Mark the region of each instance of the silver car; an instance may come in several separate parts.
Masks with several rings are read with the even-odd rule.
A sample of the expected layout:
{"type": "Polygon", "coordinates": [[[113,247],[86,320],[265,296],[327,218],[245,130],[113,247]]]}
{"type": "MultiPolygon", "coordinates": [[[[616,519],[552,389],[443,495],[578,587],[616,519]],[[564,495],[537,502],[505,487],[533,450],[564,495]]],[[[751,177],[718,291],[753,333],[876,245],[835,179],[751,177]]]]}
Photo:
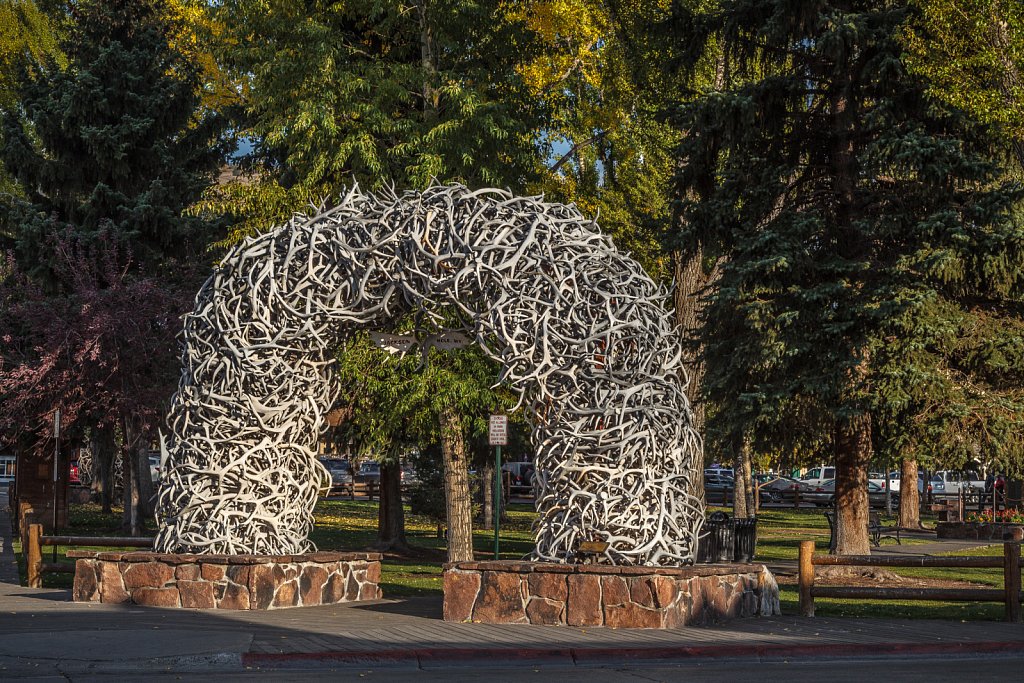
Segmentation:
{"type": "MultiPolygon", "coordinates": [[[[802,495],[804,499],[819,506],[835,506],[835,489],[836,483],[834,479],[825,482],[812,491],[802,495]]],[[[870,507],[885,507],[885,489],[872,482],[868,482],[868,498],[870,507]]],[[[899,494],[891,491],[891,501],[894,506],[899,504],[899,494]]]]}

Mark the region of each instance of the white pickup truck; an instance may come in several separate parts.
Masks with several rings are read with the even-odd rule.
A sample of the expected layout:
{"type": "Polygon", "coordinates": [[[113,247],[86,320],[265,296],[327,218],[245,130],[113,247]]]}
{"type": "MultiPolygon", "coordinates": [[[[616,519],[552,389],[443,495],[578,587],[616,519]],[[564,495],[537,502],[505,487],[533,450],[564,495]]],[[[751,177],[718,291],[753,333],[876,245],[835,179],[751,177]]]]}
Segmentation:
{"type": "MultiPolygon", "coordinates": [[[[894,470],[888,473],[890,491],[897,493],[901,491],[901,472],[898,470],[894,470]]],[[[886,475],[882,473],[873,473],[869,475],[869,481],[884,489],[886,484],[886,475]]],[[[923,474],[918,472],[917,484],[918,492],[923,494],[923,474]]]]}
{"type": "Polygon", "coordinates": [[[985,487],[985,481],[979,477],[975,471],[936,471],[933,475],[930,482],[933,495],[957,495],[962,490],[969,491],[983,491],[985,487]]]}

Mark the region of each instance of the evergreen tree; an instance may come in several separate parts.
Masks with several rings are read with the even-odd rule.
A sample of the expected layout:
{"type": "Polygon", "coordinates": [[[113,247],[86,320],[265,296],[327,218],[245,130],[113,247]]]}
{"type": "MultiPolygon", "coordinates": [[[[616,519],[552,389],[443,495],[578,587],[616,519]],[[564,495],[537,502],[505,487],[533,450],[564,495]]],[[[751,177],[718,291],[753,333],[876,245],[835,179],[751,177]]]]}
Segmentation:
{"type": "Polygon", "coordinates": [[[3,163],[25,193],[12,209],[12,222],[17,224],[18,259],[26,266],[49,268],[55,262],[47,250],[55,234],[69,232],[86,241],[108,233],[131,251],[140,267],[151,269],[164,265],[168,257],[182,257],[205,246],[208,235],[206,222],[182,214],[210,182],[221,152],[214,142],[217,119],[197,109],[199,93],[196,67],[167,43],[171,31],[156,0],[85,0],[72,4],[73,25],[63,45],[69,67],[60,70],[54,63],[22,72],[18,107],[26,113],[27,124],[8,108],[4,112],[3,163]]]}
{"type": "Polygon", "coordinates": [[[679,108],[676,118],[684,138],[678,153],[685,164],[677,182],[687,226],[676,238],[682,248],[712,247],[725,257],[705,314],[706,393],[717,408],[708,422],[710,442],[736,452],[748,441],[759,452],[831,450],[837,466],[838,553],[868,552],[866,478],[874,447],[893,448],[899,432],[924,449],[927,435],[906,422],[925,415],[969,445],[985,427],[999,425],[1003,439],[986,444],[1008,454],[1018,450],[1021,413],[1019,337],[1023,233],[1009,217],[1020,188],[998,184],[990,137],[985,129],[945,103],[926,95],[926,83],[902,62],[900,36],[915,16],[912,6],[886,0],[833,0],[795,5],[779,0],[729,0],[708,10],[678,7],[680,53],[690,50],[695,64],[708,44],[722,45],[730,85],[679,108]],[[977,423],[956,425],[935,406],[951,405],[958,396],[977,423]],[[988,342],[975,334],[953,341],[959,331],[979,331],[985,317],[988,342]]]}

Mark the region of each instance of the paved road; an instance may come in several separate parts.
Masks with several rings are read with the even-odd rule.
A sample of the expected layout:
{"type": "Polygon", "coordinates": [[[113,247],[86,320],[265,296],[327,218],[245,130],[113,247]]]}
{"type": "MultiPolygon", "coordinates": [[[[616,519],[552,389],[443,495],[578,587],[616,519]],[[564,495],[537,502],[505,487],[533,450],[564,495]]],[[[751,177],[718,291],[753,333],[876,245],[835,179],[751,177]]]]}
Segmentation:
{"type": "Polygon", "coordinates": [[[734,681],[765,683],[861,683],[872,680],[906,683],[956,683],[966,680],[976,683],[1003,683],[1020,679],[1018,674],[1024,666],[1024,656],[962,659],[913,658],[896,661],[865,658],[782,661],[706,661],[674,664],[642,662],[635,663],[569,667],[525,662],[512,667],[476,662],[469,666],[419,669],[396,667],[291,668],[270,670],[251,668],[244,671],[130,671],[99,673],[51,673],[29,668],[4,672],[3,680],[21,683],[109,683],[139,680],[161,682],[166,681],[234,683],[253,681],[306,681],[315,682],[356,681],[398,683],[497,683],[527,681],[556,681],[560,683],[728,683],[734,681]]]}

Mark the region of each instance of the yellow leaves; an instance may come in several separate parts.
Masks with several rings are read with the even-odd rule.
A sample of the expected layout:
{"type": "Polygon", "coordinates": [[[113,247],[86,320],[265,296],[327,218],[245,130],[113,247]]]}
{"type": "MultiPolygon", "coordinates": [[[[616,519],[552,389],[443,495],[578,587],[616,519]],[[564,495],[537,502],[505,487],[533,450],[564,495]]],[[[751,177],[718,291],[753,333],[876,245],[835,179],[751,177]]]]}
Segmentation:
{"type": "Polygon", "coordinates": [[[238,101],[240,88],[230,80],[225,70],[220,67],[213,52],[215,46],[224,39],[224,26],[215,16],[208,2],[204,0],[166,0],[163,4],[164,16],[171,25],[170,45],[181,52],[192,62],[198,66],[202,75],[202,96],[204,105],[212,109],[221,109],[238,101]]]}
{"type": "Polygon", "coordinates": [[[521,74],[529,88],[540,95],[558,87],[568,78],[575,77],[594,87],[600,87],[601,75],[599,65],[601,47],[609,31],[609,20],[600,4],[576,0],[541,0],[534,2],[513,3],[509,11],[509,19],[523,22],[542,44],[541,56],[521,68],[521,74]]]}

